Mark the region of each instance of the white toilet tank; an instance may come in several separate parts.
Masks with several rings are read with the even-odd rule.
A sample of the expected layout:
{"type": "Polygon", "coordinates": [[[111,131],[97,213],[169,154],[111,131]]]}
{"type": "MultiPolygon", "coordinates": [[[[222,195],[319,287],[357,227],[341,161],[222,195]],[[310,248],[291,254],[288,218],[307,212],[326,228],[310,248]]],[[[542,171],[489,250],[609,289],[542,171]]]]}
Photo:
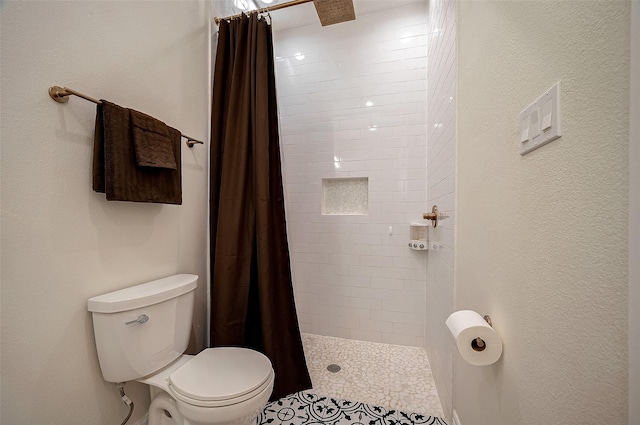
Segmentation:
{"type": "Polygon", "coordinates": [[[193,313],[194,291],[197,286],[198,275],[180,274],[141,284],[88,299],[88,310],[92,312],[95,338],[99,361],[104,379],[110,382],[123,382],[138,379],[156,372],[172,362],[184,353],[189,341],[193,313]]]}

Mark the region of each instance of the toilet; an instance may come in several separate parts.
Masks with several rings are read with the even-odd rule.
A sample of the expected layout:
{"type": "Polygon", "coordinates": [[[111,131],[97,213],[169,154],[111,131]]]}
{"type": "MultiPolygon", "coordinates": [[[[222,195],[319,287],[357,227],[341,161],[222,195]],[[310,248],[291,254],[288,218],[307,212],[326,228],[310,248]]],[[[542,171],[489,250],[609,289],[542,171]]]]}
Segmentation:
{"type": "Polygon", "coordinates": [[[275,375],[270,360],[261,353],[246,348],[228,347],[206,349],[194,356],[183,354],[189,341],[193,311],[194,296],[198,275],[180,274],[152,281],[88,299],[88,310],[92,313],[96,346],[101,370],[105,380],[114,383],[134,380],[149,385],[151,396],[149,412],[149,425],[252,425],[272,394],[275,375]]]}

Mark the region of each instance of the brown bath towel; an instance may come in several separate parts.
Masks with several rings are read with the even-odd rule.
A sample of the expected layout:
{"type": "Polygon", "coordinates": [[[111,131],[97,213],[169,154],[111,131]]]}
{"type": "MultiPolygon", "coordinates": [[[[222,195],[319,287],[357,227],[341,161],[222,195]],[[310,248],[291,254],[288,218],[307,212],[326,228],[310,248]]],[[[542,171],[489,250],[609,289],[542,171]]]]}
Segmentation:
{"type": "Polygon", "coordinates": [[[136,155],[133,138],[133,128],[130,110],[119,106],[103,99],[97,108],[93,162],[93,191],[106,193],[107,200],[177,204],[182,204],[181,177],[181,148],[180,143],[181,135],[178,130],[168,127],[168,137],[171,142],[175,164],[175,169],[149,167],[137,165],[136,155]]]}
{"type": "Polygon", "coordinates": [[[176,170],[176,165],[173,144],[170,137],[169,128],[165,123],[150,116],[134,110],[129,109],[132,128],[133,130],[133,140],[135,149],[136,161],[138,166],[162,168],[176,170]]]}

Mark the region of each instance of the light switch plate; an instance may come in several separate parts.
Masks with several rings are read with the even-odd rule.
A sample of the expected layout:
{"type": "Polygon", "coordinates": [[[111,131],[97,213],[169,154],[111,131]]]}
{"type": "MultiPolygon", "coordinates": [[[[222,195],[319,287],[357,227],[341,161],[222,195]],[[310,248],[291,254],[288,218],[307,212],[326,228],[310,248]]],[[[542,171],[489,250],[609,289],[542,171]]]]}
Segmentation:
{"type": "Polygon", "coordinates": [[[520,132],[521,155],[524,155],[560,137],[561,137],[560,96],[560,82],[558,82],[524,110],[519,114],[520,132]],[[529,137],[524,141],[522,135],[526,131],[529,137]]]}

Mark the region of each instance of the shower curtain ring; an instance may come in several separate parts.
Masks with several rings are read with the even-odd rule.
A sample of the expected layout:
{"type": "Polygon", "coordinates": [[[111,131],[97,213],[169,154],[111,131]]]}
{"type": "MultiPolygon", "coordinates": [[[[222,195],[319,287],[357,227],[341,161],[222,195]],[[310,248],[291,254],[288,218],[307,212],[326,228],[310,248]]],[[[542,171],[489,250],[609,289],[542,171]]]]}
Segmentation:
{"type": "Polygon", "coordinates": [[[272,23],[272,16],[271,18],[269,7],[265,7],[266,11],[266,14],[269,19],[269,25],[273,24],[272,23]]]}

